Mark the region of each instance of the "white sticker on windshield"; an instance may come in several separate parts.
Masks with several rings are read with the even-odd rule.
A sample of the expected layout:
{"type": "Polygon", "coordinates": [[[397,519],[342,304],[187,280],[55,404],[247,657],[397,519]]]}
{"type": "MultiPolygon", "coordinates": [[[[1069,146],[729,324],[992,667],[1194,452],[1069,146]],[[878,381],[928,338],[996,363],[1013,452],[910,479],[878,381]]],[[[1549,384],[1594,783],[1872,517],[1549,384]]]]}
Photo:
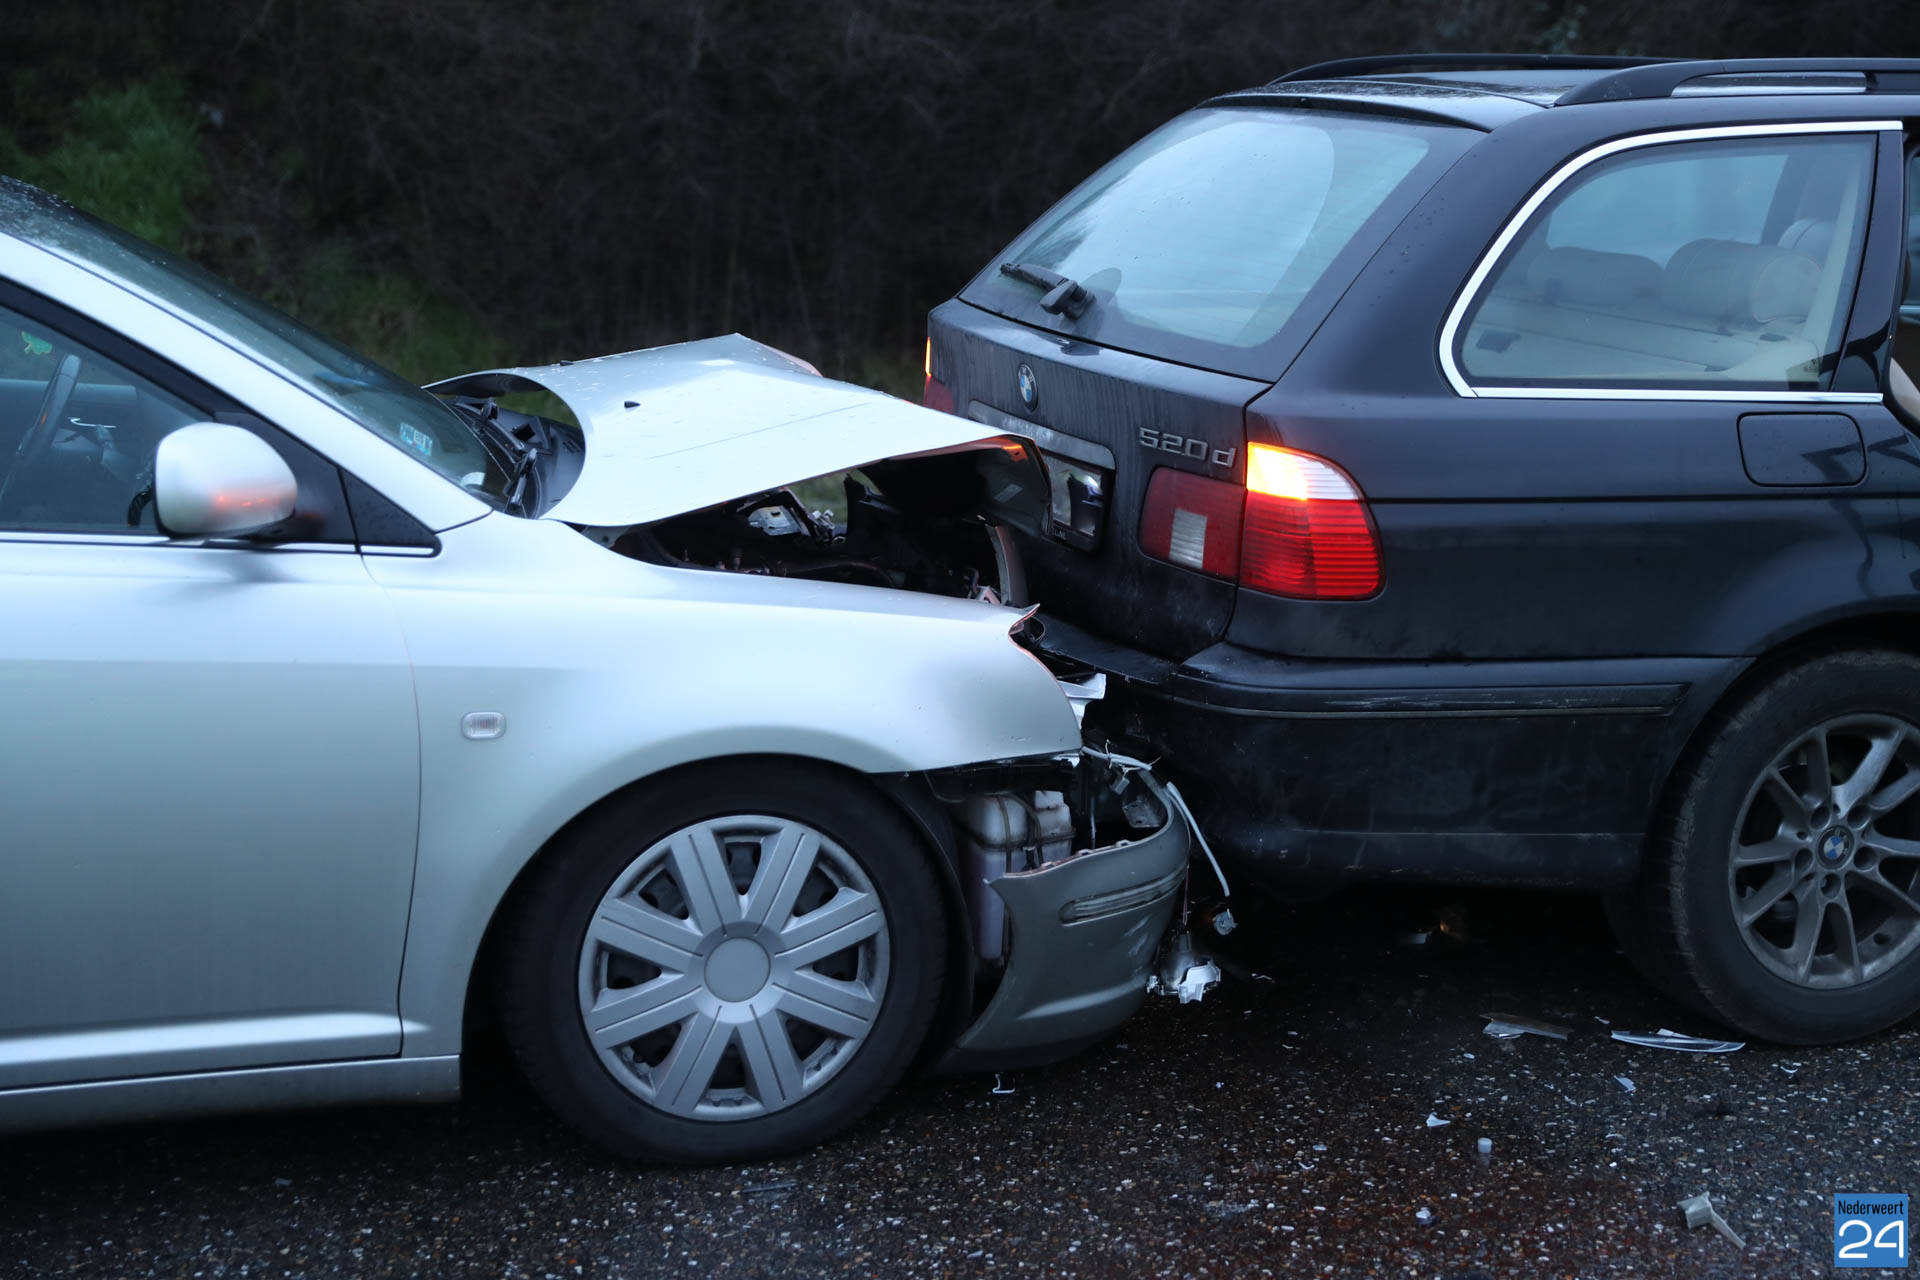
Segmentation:
{"type": "Polygon", "coordinates": [[[431,436],[409,424],[403,422],[400,427],[400,439],[402,443],[423,455],[430,457],[433,451],[433,440],[431,436]]]}

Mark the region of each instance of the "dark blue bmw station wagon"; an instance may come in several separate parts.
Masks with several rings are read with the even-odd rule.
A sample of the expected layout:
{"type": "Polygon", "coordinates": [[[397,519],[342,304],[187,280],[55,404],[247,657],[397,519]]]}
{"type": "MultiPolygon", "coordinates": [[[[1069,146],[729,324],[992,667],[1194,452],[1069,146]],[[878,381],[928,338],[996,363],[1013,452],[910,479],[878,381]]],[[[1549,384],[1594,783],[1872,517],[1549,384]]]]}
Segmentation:
{"type": "Polygon", "coordinates": [[[1043,215],[930,319],[927,403],[1034,438],[1054,479],[1050,527],[1018,537],[1043,652],[1057,666],[1109,672],[1114,693],[1093,712],[1115,741],[1162,757],[1237,870],[1282,892],[1383,876],[1604,890],[1622,944],[1651,979],[1700,1011],[1759,1038],[1812,1043],[1868,1034],[1920,1010],[1920,393],[1920,328],[1903,327],[1902,302],[1920,228],[1920,60],[1683,62],[1604,58],[1433,56],[1328,63],[1204,103],[1128,149],[1043,215]]]}

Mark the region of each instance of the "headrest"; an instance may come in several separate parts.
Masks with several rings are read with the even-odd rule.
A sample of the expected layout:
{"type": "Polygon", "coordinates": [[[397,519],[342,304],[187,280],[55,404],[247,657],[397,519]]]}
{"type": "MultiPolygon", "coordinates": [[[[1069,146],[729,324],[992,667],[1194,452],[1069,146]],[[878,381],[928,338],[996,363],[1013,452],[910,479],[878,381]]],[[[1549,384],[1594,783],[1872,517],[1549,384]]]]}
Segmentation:
{"type": "Polygon", "coordinates": [[[1662,281],[1660,266],[1650,259],[1632,254],[1604,252],[1569,246],[1550,248],[1534,257],[1527,267],[1527,284],[1547,301],[1563,301],[1596,306],[1618,306],[1641,296],[1658,294],[1662,281]]]}
{"type": "Polygon", "coordinates": [[[1730,240],[1702,239],[1683,244],[1668,262],[1661,285],[1661,299],[1671,310],[1744,325],[1763,325],[1776,320],[1806,317],[1818,288],[1822,268],[1809,256],[1773,245],[1754,245],[1730,240]]]}
{"type": "Polygon", "coordinates": [[[1805,218],[1792,223],[1781,236],[1779,242],[1780,247],[1792,251],[1802,253],[1824,264],[1832,244],[1836,227],[1834,220],[1822,218],[1805,218]]]}

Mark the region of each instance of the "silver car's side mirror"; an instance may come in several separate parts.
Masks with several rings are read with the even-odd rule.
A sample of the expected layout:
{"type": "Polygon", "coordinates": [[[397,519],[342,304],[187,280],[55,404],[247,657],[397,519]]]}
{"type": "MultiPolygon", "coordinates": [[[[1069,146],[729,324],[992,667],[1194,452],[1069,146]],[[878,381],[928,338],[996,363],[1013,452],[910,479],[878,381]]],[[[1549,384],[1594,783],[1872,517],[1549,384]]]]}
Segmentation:
{"type": "Polygon", "coordinates": [[[243,427],[199,422],[179,428],[162,439],[155,455],[153,482],[154,512],[161,531],[173,536],[243,535],[265,529],[288,518],[295,509],[298,485],[288,465],[271,445],[243,427]]]}

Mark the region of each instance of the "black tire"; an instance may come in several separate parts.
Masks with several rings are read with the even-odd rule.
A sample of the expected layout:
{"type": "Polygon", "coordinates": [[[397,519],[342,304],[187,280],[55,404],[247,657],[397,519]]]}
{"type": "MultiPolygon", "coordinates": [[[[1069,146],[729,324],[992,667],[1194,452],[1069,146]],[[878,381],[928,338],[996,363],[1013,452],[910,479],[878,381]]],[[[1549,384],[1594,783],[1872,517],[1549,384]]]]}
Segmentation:
{"type": "MultiPolygon", "coordinates": [[[[667,1163],[716,1163],[769,1158],[819,1144],[853,1125],[898,1081],[926,1039],[945,981],[946,925],[926,844],[884,799],[827,768],[769,760],[696,767],[622,793],[566,830],[543,855],[511,910],[499,968],[502,1024],[517,1059],[535,1090],[558,1115],[590,1140],[625,1158],[667,1163]],[[825,1079],[798,1100],[744,1119],[711,1119],[671,1113],[643,1098],[617,1076],[588,1038],[580,1002],[588,925],[615,883],[644,852],[686,827],[739,814],[765,815],[805,825],[830,840],[856,863],[879,900],[887,949],[885,985],[869,1029],[825,1079]]],[[[726,1052],[741,1053],[745,1044],[735,1040],[726,1052]]]]}
{"type": "MultiPolygon", "coordinates": [[[[1617,937],[1637,968],[1662,989],[1749,1037],[1789,1044],[1819,1044],[1849,1040],[1885,1029],[1920,1011],[1920,950],[1889,951],[1886,969],[1845,985],[1820,988],[1789,980],[1761,961],[1736,915],[1730,880],[1736,834],[1744,844],[1754,837],[1737,830],[1765,773],[1804,736],[1855,717],[1889,717],[1920,727],[1920,659],[1894,651],[1848,651],[1812,657],[1776,676],[1705,726],[1702,745],[1677,772],[1672,793],[1650,836],[1644,868],[1637,885],[1611,896],[1607,904],[1617,937]]],[[[1849,764],[1835,758],[1826,778],[1844,783],[1849,764]]],[[[1778,883],[1806,882],[1797,853],[1792,873],[1778,883]]],[[[1812,878],[1823,879],[1816,831],[1812,878]]],[[[1897,876],[1911,882],[1914,863],[1903,858],[1897,876]]],[[[1893,876],[1894,859],[1883,857],[1882,872],[1893,876]]]]}

